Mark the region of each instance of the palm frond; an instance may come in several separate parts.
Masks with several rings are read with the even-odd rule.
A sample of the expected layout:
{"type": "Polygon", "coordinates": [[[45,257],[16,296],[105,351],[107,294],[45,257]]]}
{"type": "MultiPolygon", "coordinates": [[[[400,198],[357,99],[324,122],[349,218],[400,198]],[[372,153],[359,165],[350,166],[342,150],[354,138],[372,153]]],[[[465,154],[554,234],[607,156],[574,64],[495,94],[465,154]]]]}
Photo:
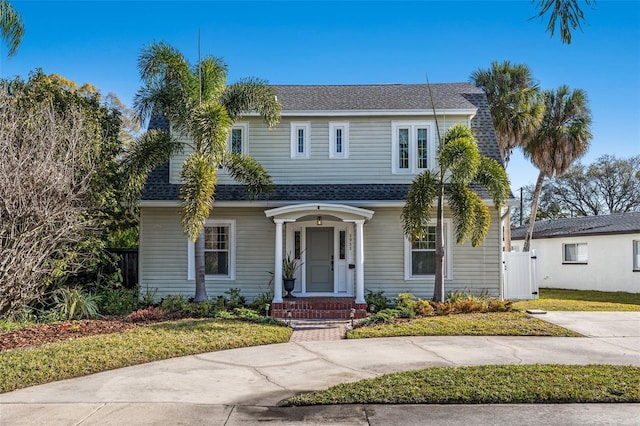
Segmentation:
{"type": "Polygon", "coordinates": [[[474,181],[480,184],[486,188],[491,196],[495,206],[497,209],[505,204],[510,192],[510,185],[508,177],[503,167],[496,161],[483,155],[480,160],[480,163],[477,174],[474,181]]]}
{"type": "MultiPolygon", "coordinates": [[[[572,40],[572,30],[578,29],[582,30],[581,21],[585,21],[584,14],[579,5],[577,0],[539,0],[537,7],[540,9],[538,15],[532,18],[538,17],[542,18],[550,11],[549,19],[546,30],[553,38],[557,25],[560,31],[560,36],[563,43],[570,44],[572,40]]],[[[592,1],[594,4],[596,0],[584,0],[586,5],[590,5],[592,1]]]]}
{"type": "Polygon", "coordinates": [[[148,175],[155,167],[168,161],[172,156],[182,152],[183,145],[173,140],[167,131],[151,130],[135,140],[130,146],[121,164],[121,170],[126,181],[127,189],[126,193],[128,197],[127,202],[132,203],[139,199],[142,190],[146,181],[148,175]]]}
{"type": "Polygon", "coordinates": [[[156,42],[143,49],[138,59],[138,70],[141,78],[145,84],[160,82],[167,84],[172,84],[178,82],[184,84],[191,73],[189,64],[180,51],[174,47],[164,42],[156,42]]]}
{"type": "Polygon", "coordinates": [[[468,240],[473,235],[475,223],[475,200],[474,195],[477,196],[475,192],[471,190],[463,183],[453,183],[447,187],[447,196],[452,215],[453,225],[457,243],[461,244],[468,240]]]}
{"type": "Polygon", "coordinates": [[[471,241],[473,247],[479,246],[485,238],[491,225],[491,221],[488,207],[477,193],[474,192],[473,211],[474,209],[474,224],[472,228],[471,241]]]}
{"type": "Polygon", "coordinates": [[[217,180],[217,165],[210,158],[197,151],[188,156],[184,163],[180,175],[183,181],[180,187],[180,196],[183,202],[182,217],[183,226],[186,234],[191,240],[195,242],[203,228],[205,221],[208,217],[213,206],[213,198],[215,187],[217,180]]]}
{"type": "Polygon", "coordinates": [[[444,142],[441,146],[439,152],[439,161],[442,167],[451,171],[451,177],[452,181],[466,185],[475,177],[480,161],[480,156],[475,138],[470,128],[462,124],[458,124],[450,129],[445,135],[444,142]]]}
{"type": "Polygon", "coordinates": [[[224,106],[216,101],[210,101],[201,103],[193,108],[189,118],[189,126],[190,134],[193,138],[197,149],[211,158],[215,163],[220,164],[226,148],[226,143],[228,132],[231,127],[232,123],[224,106]]]}
{"type": "MultiPolygon", "coordinates": [[[[201,99],[203,102],[216,101],[220,99],[225,89],[227,77],[228,67],[221,58],[211,56],[207,56],[201,60],[194,71],[194,75],[200,77],[200,85],[202,98],[201,99]]],[[[200,93],[194,93],[196,99],[199,97],[200,93]]]]}
{"type": "Polygon", "coordinates": [[[247,186],[250,196],[254,197],[261,194],[273,192],[274,188],[269,174],[263,166],[253,158],[248,156],[229,153],[224,158],[223,165],[232,177],[237,181],[247,186]]]}
{"type": "Polygon", "coordinates": [[[425,235],[427,232],[428,224],[431,219],[430,213],[438,194],[438,189],[440,184],[437,175],[428,169],[415,177],[409,189],[405,204],[402,210],[401,217],[404,235],[412,240],[419,235],[425,235]]]}
{"type": "Polygon", "coordinates": [[[21,17],[13,7],[9,1],[5,0],[0,0],[0,30],[5,41],[9,49],[8,54],[9,57],[13,56],[16,52],[22,40],[24,33],[24,25],[21,17]]]}
{"type": "Polygon", "coordinates": [[[232,121],[236,121],[244,114],[251,111],[257,111],[262,117],[269,127],[275,126],[279,120],[281,108],[276,96],[274,88],[268,85],[266,81],[254,78],[247,78],[228,86],[222,96],[220,101],[226,108],[232,121]]]}

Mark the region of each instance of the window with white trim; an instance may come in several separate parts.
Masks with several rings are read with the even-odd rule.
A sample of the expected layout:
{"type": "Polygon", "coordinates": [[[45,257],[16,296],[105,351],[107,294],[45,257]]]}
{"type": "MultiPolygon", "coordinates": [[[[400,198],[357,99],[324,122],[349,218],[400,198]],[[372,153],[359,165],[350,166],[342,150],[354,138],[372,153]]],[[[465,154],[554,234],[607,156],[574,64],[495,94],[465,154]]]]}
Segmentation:
{"type": "Polygon", "coordinates": [[[306,159],[310,158],[310,146],[311,142],[310,131],[310,122],[291,122],[291,159],[306,159]]]}
{"type": "Polygon", "coordinates": [[[634,240],[633,243],[633,270],[636,271],[640,271],[640,240],[634,240]]]}
{"type": "MultiPolygon", "coordinates": [[[[204,239],[205,274],[207,279],[220,280],[231,280],[235,279],[235,220],[206,220],[203,232],[204,239]]],[[[195,279],[195,252],[194,243],[189,240],[188,251],[188,279],[191,280],[195,279]]]]}
{"type": "MultiPolygon", "coordinates": [[[[415,279],[419,279],[431,276],[435,276],[436,259],[435,255],[436,241],[436,226],[435,223],[428,226],[426,234],[419,236],[412,241],[405,237],[405,280],[415,279]]],[[[443,223],[444,265],[444,273],[446,279],[451,279],[452,273],[451,267],[452,263],[451,260],[452,252],[451,248],[450,221],[445,219],[443,223]]]]}
{"type": "Polygon", "coordinates": [[[566,264],[584,264],[588,263],[587,243],[564,243],[563,246],[563,257],[562,261],[566,264]]]}
{"type": "Polygon", "coordinates": [[[435,136],[433,133],[433,123],[426,121],[392,121],[392,143],[393,147],[392,158],[393,163],[392,167],[393,173],[417,173],[434,166],[435,144],[435,136]]]}
{"type": "Polygon", "coordinates": [[[248,123],[237,123],[233,125],[228,137],[227,146],[228,152],[236,154],[248,154],[248,145],[247,141],[248,137],[248,123]]]}
{"type": "Polygon", "coordinates": [[[329,122],[329,158],[349,158],[349,122],[329,122]]]}

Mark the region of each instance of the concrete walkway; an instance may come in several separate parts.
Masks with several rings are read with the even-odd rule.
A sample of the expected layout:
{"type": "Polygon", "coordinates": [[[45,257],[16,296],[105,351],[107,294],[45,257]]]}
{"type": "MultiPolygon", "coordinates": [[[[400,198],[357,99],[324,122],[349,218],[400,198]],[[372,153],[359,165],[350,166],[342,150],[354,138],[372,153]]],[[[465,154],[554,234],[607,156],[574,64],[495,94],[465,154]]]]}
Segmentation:
{"type": "MultiPolygon", "coordinates": [[[[232,350],[171,359],[28,388],[0,395],[0,424],[216,424],[232,424],[272,420],[282,422],[304,420],[310,423],[369,424],[424,424],[424,418],[441,415],[448,424],[508,424],[521,423],[553,424],[553,417],[563,412],[563,424],[591,424],[603,422],[614,424],[640,424],[640,405],[634,404],[559,406],[472,406],[467,409],[460,406],[362,406],[303,408],[298,409],[274,408],[281,400],[304,391],[323,389],[338,383],[352,382],[386,373],[439,366],[552,363],[571,364],[601,364],[640,365],[640,337],[606,337],[586,338],[530,337],[417,337],[297,342],[232,350]],[[458,423],[454,419],[456,413],[466,413],[471,417],[460,417],[458,423]]],[[[621,316],[632,322],[640,319],[640,313],[621,316]]],[[[615,326],[608,331],[599,334],[614,334],[615,326]]]]}

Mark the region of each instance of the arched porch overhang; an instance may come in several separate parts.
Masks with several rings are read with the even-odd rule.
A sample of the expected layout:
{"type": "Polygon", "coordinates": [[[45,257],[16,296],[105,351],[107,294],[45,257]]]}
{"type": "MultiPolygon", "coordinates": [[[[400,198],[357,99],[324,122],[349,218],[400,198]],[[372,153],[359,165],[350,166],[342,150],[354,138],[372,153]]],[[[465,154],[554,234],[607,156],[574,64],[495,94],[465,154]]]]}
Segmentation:
{"type": "Polygon", "coordinates": [[[283,224],[294,222],[309,216],[328,216],[347,223],[353,223],[355,227],[355,303],[365,303],[364,296],[364,259],[363,224],[374,216],[373,211],[343,204],[315,203],[308,204],[296,204],[272,209],[265,211],[265,215],[273,220],[276,226],[275,233],[274,295],[273,303],[282,303],[282,272],[283,250],[283,224]]]}

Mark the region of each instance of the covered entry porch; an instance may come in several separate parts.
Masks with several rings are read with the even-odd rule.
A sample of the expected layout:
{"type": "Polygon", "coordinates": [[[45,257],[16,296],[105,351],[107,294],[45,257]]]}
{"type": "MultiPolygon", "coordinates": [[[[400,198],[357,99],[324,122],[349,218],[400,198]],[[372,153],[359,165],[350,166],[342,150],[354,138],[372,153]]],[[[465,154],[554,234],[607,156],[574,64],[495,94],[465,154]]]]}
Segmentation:
{"type": "Polygon", "coordinates": [[[364,306],[364,224],[374,215],[373,211],[342,204],[330,204],[314,203],[285,206],[265,211],[266,216],[272,219],[275,225],[274,270],[274,310],[285,302],[292,302],[297,299],[283,299],[283,258],[287,256],[294,259],[298,266],[293,294],[297,298],[322,298],[324,303],[331,303],[325,299],[330,297],[364,306]]]}

